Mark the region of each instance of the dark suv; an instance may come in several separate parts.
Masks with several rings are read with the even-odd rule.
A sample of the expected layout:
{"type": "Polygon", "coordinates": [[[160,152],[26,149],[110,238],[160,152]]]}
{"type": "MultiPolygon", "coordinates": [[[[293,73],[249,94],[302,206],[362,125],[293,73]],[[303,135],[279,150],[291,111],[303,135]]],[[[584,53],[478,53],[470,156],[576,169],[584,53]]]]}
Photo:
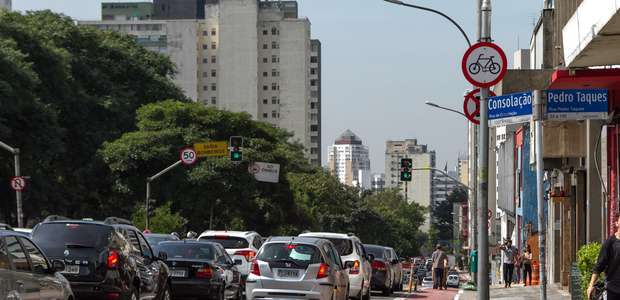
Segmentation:
{"type": "Polygon", "coordinates": [[[64,260],[66,267],[62,273],[70,282],[76,298],[80,299],[170,299],[169,272],[168,268],[163,261],[166,257],[155,257],[152,250],[139,230],[128,221],[117,218],[108,218],[102,222],[94,221],[72,220],[60,217],[50,217],[37,225],[32,232],[32,238],[50,259],[57,259],[64,260]]]}

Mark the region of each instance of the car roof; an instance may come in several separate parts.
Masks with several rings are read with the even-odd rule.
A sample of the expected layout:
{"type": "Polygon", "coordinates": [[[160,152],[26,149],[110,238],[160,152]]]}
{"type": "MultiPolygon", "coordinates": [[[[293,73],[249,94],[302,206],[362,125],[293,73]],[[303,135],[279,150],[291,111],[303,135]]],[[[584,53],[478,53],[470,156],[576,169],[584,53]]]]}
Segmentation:
{"type": "Polygon", "coordinates": [[[355,240],[359,241],[359,238],[352,234],[335,233],[325,232],[305,232],[301,234],[298,235],[301,237],[312,237],[329,238],[333,238],[346,239],[355,240]]]}
{"type": "Polygon", "coordinates": [[[27,233],[16,231],[10,230],[6,230],[0,229],[0,237],[11,236],[20,236],[24,237],[29,238],[29,236],[27,233]]]}
{"type": "Polygon", "coordinates": [[[200,237],[205,236],[215,236],[219,235],[224,236],[243,237],[247,237],[253,235],[259,235],[257,232],[253,231],[228,231],[224,230],[220,231],[216,230],[207,230],[200,234],[200,237]]]}
{"type": "Polygon", "coordinates": [[[38,224],[65,224],[69,223],[74,224],[97,225],[102,226],[109,226],[114,228],[118,228],[129,229],[137,230],[137,228],[133,225],[128,224],[110,223],[105,221],[83,220],[63,219],[65,220],[44,221],[38,224]]]}
{"type": "Polygon", "coordinates": [[[287,236],[273,236],[268,239],[265,243],[283,243],[281,242],[288,243],[303,243],[308,244],[319,245],[325,243],[331,243],[331,242],[322,238],[311,237],[287,236]]]}
{"type": "Polygon", "coordinates": [[[377,248],[387,249],[387,247],[381,245],[371,244],[363,244],[364,247],[377,248]]]}
{"type": "Polygon", "coordinates": [[[184,244],[201,244],[217,246],[221,246],[219,243],[202,241],[196,240],[176,240],[172,241],[163,241],[159,243],[159,246],[165,245],[184,244]]]}
{"type": "Polygon", "coordinates": [[[143,235],[146,237],[170,237],[177,238],[177,239],[179,238],[171,234],[155,233],[147,233],[143,235]]]}

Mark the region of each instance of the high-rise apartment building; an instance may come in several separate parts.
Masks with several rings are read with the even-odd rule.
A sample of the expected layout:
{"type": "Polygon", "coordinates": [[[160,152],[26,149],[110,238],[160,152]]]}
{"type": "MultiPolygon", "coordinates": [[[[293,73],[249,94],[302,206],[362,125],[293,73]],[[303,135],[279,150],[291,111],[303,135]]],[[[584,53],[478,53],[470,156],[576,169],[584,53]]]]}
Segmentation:
{"type": "MultiPolygon", "coordinates": [[[[386,141],[385,164],[385,179],[386,187],[395,188],[399,188],[409,203],[414,202],[430,209],[432,198],[432,192],[433,172],[429,170],[414,170],[412,174],[412,181],[406,183],[400,181],[400,162],[402,158],[411,158],[413,163],[413,168],[435,168],[435,151],[429,151],[427,145],[418,144],[417,139],[408,139],[399,141],[386,141]]],[[[428,231],[430,224],[430,215],[427,211],[425,223],[422,228],[423,231],[428,231]]]]}
{"type": "Polygon", "coordinates": [[[433,172],[432,197],[432,203],[443,201],[447,201],[448,197],[457,186],[458,188],[458,183],[456,182],[458,174],[456,170],[452,171],[446,171],[446,173],[438,172],[433,172]]]}
{"type": "MultiPolygon", "coordinates": [[[[307,156],[312,164],[318,166],[321,161],[321,42],[310,38],[310,23],[308,19],[298,17],[297,1],[231,0],[155,0],[153,4],[153,19],[128,18],[124,11],[116,16],[107,2],[102,5],[102,14],[108,19],[100,21],[81,21],[82,25],[123,32],[135,37],[137,41],[148,49],[168,55],[178,68],[174,81],[189,98],[207,105],[237,112],[248,112],[253,118],[287,130],[294,134],[293,139],[302,143],[306,148],[307,156]]],[[[124,3],[113,3],[118,6],[124,3]]]]}
{"type": "Polygon", "coordinates": [[[328,168],[329,172],[339,178],[340,182],[350,186],[355,186],[364,189],[371,189],[369,151],[367,146],[363,145],[362,140],[350,130],[346,130],[340,137],[336,139],[334,145],[328,147],[328,168]]]}
{"type": "Polygon", "coordinates": [[[373,191],[383,191],[385,188],[385,174],[381,173],[376,173],[378,174],[373,174],[371,180],[371,187],[373,191]]]}
{"type": "Polygon", "coordinates": [[[12,1],[10,0],[0,0],[0,8],[5,8],[3,9],[11,10],[12,6],[12,1]]]}

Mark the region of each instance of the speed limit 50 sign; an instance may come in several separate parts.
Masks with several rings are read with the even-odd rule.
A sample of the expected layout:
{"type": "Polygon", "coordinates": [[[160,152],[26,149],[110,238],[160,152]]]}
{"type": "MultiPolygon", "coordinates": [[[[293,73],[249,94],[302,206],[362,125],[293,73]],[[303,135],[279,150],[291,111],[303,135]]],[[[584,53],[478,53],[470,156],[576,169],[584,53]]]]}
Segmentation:
{"type": "Polygon", "coordinates": [[[190,165],[195,163],[197,159],[196,151],[192,148],[185,148],[181,150],[180,155],[180,159],[182,163],[186,165],[190,165]]]}

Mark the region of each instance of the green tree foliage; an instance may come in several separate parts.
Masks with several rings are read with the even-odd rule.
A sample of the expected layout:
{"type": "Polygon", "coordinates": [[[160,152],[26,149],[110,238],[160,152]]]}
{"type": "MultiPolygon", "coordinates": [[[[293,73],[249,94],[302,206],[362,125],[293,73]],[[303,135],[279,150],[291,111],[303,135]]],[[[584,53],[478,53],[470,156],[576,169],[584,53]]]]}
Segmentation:
{"type": "MultiPolygon", "coordinates": [[[[22,173],[31,177],[29,186],[24,195],[24,214],[30,224],[50,212],[69,215],[96,216],[110,212],[107,199],[110,194],[107,166],[95,155],[104,141],[118,138],[122,133],[134,129],[135,110],[143,104],[171,98],[184,100],[182,93],[170,80],[175,68],[167,58],[138,46],[132,38],[115,33],[75,25],[71,19],[48,11],[30,12],[23,14],[0,11],[0,133],[0,140],[22,150],[22,173]]],[[[2,150],[0,154],[0,199],[15,199],[7,180],[13,172],[11,154],[2,150]]],[[[14,220],[14,201],[3,201],[0,211],[6,220],[14,220]]]]}
{"type": "Polygon", "coordinates": [[[429,247],[434,248],[435,244],[440,243],[453,242],[454,236],[454,228],[456,225],[454,224],[453,207],[454,203],[461,203],[467,201],[467,192],[461,188],[455,188],[447,197],[447,201],[438,201],[433,204],[431,210],[431,227],[429,233],[430,238],[429,241],[429,247]]]}
{"type": "MultiPolygon", "coordinates": [[[[581,288],[583,295],[583,299],[587,299],[587,290],[591,277],[593,268],[596,264],[601,248],[601,244],[596,242],[582,246],[577,253],[577,266],[579,270],[581,277],[581,288]]],[[[604,281],[603,275],[599,280],[604,281]]]]}
{"type": "MultiPolygon", "coordinates": [[[[153,232],[165,233],[178,232],[182,231],[183,227],[187,221],[186,219],[181,216],[178,212],[174,213],[171,210],[171,202],[167,202],[162,205],[154,209],[153,213],[149,220],[149,230],[153,232]]],[[[141,230],[144,230],[146,213],[145,207],[141,205],[136,207],[131,219],[133,224],[141,230]]]]}

